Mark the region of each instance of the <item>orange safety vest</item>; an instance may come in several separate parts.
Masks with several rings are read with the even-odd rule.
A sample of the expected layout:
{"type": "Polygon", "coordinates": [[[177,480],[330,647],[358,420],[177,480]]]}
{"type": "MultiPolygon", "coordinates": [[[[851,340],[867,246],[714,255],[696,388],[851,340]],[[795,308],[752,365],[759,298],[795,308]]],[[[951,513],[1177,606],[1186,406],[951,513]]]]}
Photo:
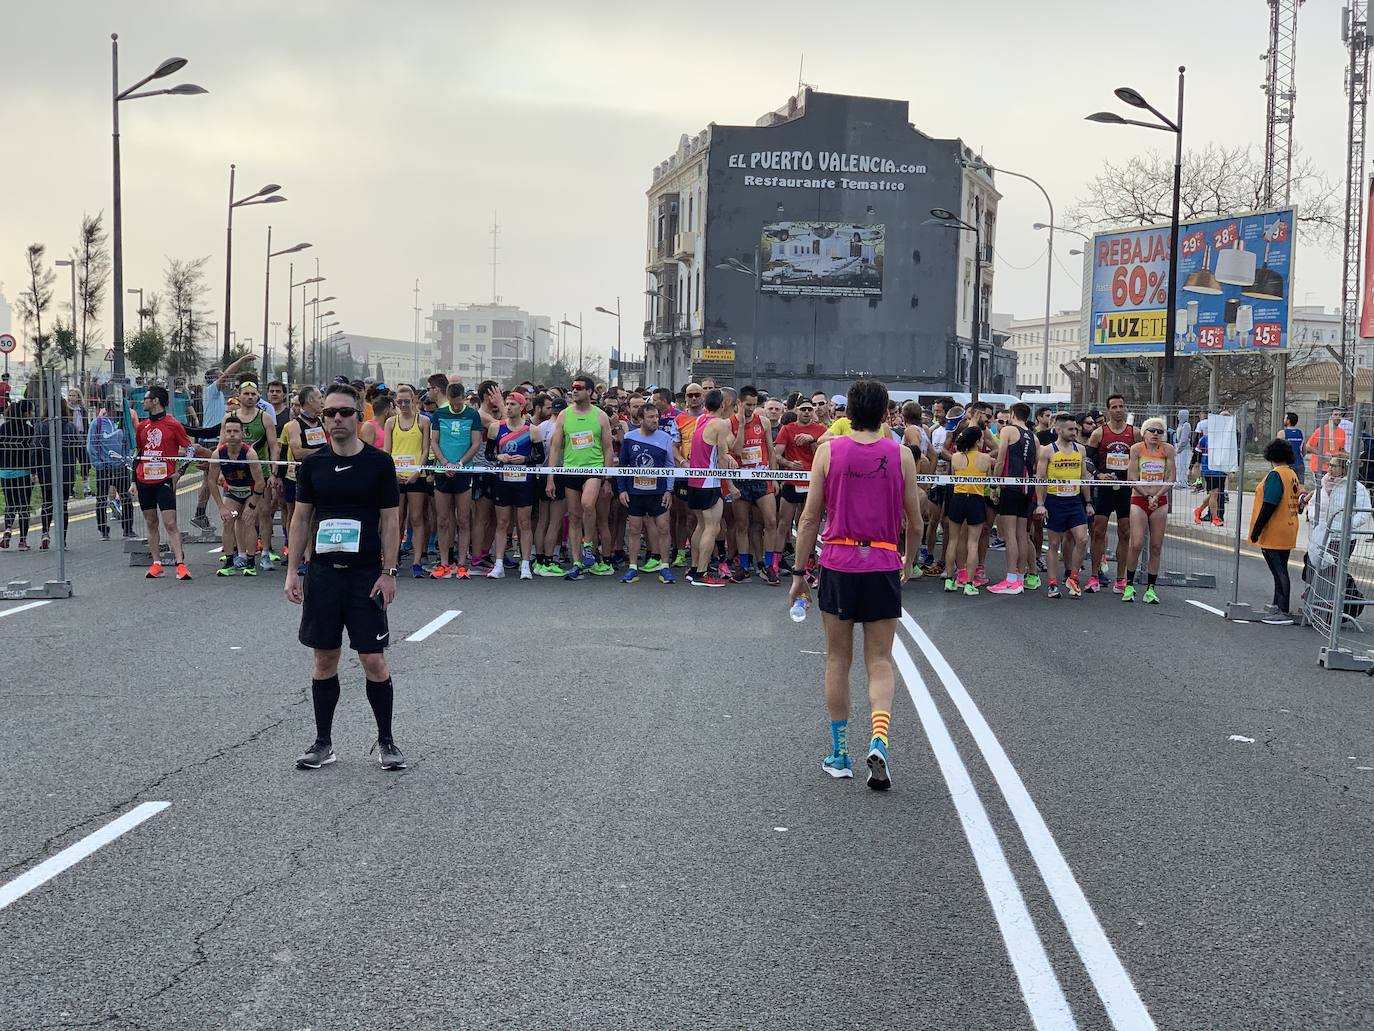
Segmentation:
{"type": "Polygon", "coordinates": [[[1322,457],[1345,452],[1345,431],[1339,425],[1333,428],[1329,422],[1314,431],[1308,439],[1308,445],[1320,452],[1309,456],[1309,466],[1312,471],[1319,474],[1324,472],[1325,462],[1322,457]]]}
{"type": "MultiPolygon", "coordinates": [[[[1296,474],[1291,466],[1283,465],[1275,468],[1271,473],[1279,476],[1283,484],[1283,495],[1277,509],[1271,515],[1257,541],[1261,549],[1290,550],[1296,546],[1299,526],[1299,487],[1296,474]]],[[[1267,474],[1255,488],[1253,501],[1251,531],[1264,501],[1264,484],[1267,479],[1267,474]]]]}

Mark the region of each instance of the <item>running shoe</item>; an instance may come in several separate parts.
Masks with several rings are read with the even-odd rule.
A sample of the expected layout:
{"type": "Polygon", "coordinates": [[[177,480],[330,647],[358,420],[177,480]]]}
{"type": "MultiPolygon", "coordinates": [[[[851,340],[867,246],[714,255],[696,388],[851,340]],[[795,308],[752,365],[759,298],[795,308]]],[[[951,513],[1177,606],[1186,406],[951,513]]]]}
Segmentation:
{"type": "Polygon", "coordinates": [[[1037,591],[1041,586],[1041,579],[1039,575],[1032,573],[1025,576],[1023,582],[1025,589],[1029,591],[1037,591]]]}
{"type": "Polygon", "coordinates": [[[957,587],[955,580],[951,578],[946,578],[944,581],[944,591],[948,593],[952,593],[956,591],[957,587]]]}
{"type": "Polygon", "coordinates": [[[917,564],[923,571],[927,566],[931,564],[931,556],[927,547],[921,546],[919,550],[917,564]]]}
{"type": "Polygon", "coordinates": [[[973,597],[979,595],[980,593],[979,589],[972,583],[966,583],[963,587],[963,592],[965,596],[973,597]]]}
{"type": "Polygon", "coordinates": [[[979,565],[975,569],[973,576],[973,586],[978,587],[986,586],[989,582],[984,566],[979,565]]]}
{"type": "Polygon", "coordinates": [[[739,584],[747,583],[751,580],[751,575],[749,571],[741,566],[735,565],[732,572],[724,562],[721,567],[721,574],[722,578],[727,579],[732,583],[739,584]]]}
{"type": "Polygon", "coordinates": [[[1224,526],[1224,520],[1218,517],[1213,517],[1211,520],[1212,525],[1218,527],[1224,526]]]}
{"type": "Polygon", "coordinates": [[[1202,515],[1202,508],[1199,507],[1193,510],[1193,520],[1195,524],[1201,524],[1203,520],[1202,515]]]}
{"type": "Polygon", "coordinates": [[[498,565],[489,554],[484,554],[471,563],[471,570],[475,572],[486,573],[498,565]]]}
{"type": "Polygon", "coordinates": [[[943,575],[945,570],[943,564],[937,561],[932,561],[927,564],[922,566],[923,575],[937,578],[943,575]]]}
{"type": "Polygon", "coordinates": [[[12,535],[11,531],[6,530],[0,537],[0,549],[9,549],[12,535]]]}
{"type": "Polygon", "coordinates": [[[681,568],[687,566],[687,556],[685,551],[678,551],[675,555],[671,564],[673,568],[681,568]]]}
{"type": "Polygon", "coordinates": [[[322,766],[334,763],[337,757],[331,743],[317,740],[295,760],[296,769],[313,770],[318,769],[322,766]]]}
{"type": "Polygon", "coordinates": [[[446,564],[440,564],[434,567],[429,576],[434,579],[445,579],[452,578],[455,572],[453,568],[446,564]]]}
{"type": "Polygon", "coordinates": [[[1042,573],[1047,572],[1047,566],[1043,557],[1038,557],[1036,563],[1037,571],[1042,573]]]}
{"type": "Polygon", "coordinates": [[[26,538],[21,538],[16,549],[19,551],[30,551],[31,549],[29,544],[26,538]]]}
{"type": "Polygon", "coordinates": [[[1061,594],[1059,584],[1052,579],[1048,581],[1047,598],[1056,600],[1060,598],[1061,594]]]}
{"type": "Polygon", "coordinates": [[[243,576],[256,577],[258,574],[258,568],[256,564],[250,560],[241,567],[243,576]]]}
{"type": "Polygon", "coordinates": [[[725,581],[714,572],[709,569],[703,573],[690,569],[685,575],[685,581],[692,586],[715,588],[721,588],[725,586],[725,581]]]}
{"type": "Polygon", "coordinates": [[[639,581],[639,572],[637,568],[633,566],[629,566],[621,578],[621,582],[627,584],[635,583],[639,581]]]}
{"type": "Polygon", "coordinates": [[[412,577],[415,579],[423,579],[427,578],[427,573],[423,566],[419,563],[412,563],[412,577]]]}
{"type": "Polygon", "coordinates": [[[584,545],[581,551],[582,566],[589,567],[597,563],[594,551],[592,547],[588,545],[584,545]]]}
{"type": "Polygon", "coordinates": [[[175,578],[179,581],[188,581],[193,579],[192,575],[187,566],[183,563],[176,564],[176,573],[175,578]]]}
{"type": "Polygon", "coordinates": [[[868,770],[867,786],[874,790],[882,791],[891,788],[890,772],[888,764],[887,747],[879,738],[873,738],[866,759],[868,770]]]}
{"type": "Polygon", "coordinates": [[[1280,612],[1262,617],[1261,622],[1268,625],[1292,625],[1294,621],[1288,614],[1280,612]]]}
{"type": "Polygon", "coordinates": [[[145,578],[160,578],[163,574],[163,565],[158,561],[153,561],[145,574],[145,578]]]}
{"type": "Polygon", "coordinates": [[[273,568],[283,561],[283,555],[277,553],[269,549],[266,553],[266,557],[269,563],[271,563],[273,568]]]}
{"type": "Polygon", "coordinates": [[[578,561],[565,573],[563,578],[568,581],[574,581],[582,579],[586,572],[585,567],[578,561]]]}
{"type": "Polygon", "coordinates": [[[1123,603],[1132,603],[1135,599],[1135,589],[1134,585],[1128,584],[1121,593],[1121,599],[1123,603]]]}
{"type": "Polygon", "coordinates": [[[614,566],[603,561],[597,561],[590,566],[587,571],[592,575],[601,576],[613,575],[616,571],[614,566]]]}
{"type": "Polygon", "coordinates": [[[989,550],[996,551],[1004,551],[1006,546],[1005,540],[999,536],[994,535],[990,540],[989,545],[989,550]]]}
{"type": "Polygon", "coordinates": [[[100,537],[101,541],[108,541],[111,539],[110,532],[110,528],[107,526],[100,528],[100,537]]]}
{"type": "Polygon", "coordinates": [[[853,779],[852,761],[850,755],[845,751],[844,753],[833,753],[823,759],[822,766],[825,772],[835,779],[853,779]]]}
{"type": "Polygon", "coordinates": [[[522,560],[520,564],[520,571],[519,578],[522,580],[533,580],[533,574],[529,560],[522,560]]]}
{"type": "Polygon", "coordinates": [[[1142,598],[1146,604],[1159,604],[1160,601],[1154,585],[1147,585],[1146,589],[1142,598]]]}
{"type": "Polygon", "coordinates": [[[760,576],[767,585],[775,586],[780,584],[780,580],[778,572],[768,565],[764,565],[760,571],[760,576]]]}
{"type": "Polygon", "coordinates": [[[407,760],[392,738],[378,739],[369,751],[369,755],[375,750],[378,754],[379,764],[383,770],[404,770],[407,766],[407,760]]]}
{"type": "Polygon", "coordinates": [[[1127,586],[1127,578],[1119,578],[1114,581],[1113,588],[1113,592],[1117,594],[1122,594],[1127,586]]]}
{"type": "Polygon", "coordinates": [[[1110,567],[1110,563],[1115,560],[1113,554],[1109,552],[1104,555],[1098,570],[1098,577],[1100,581],[1105,581],[1109,579],[1110,567]]]}
{"type": "Polygon", "coordinates": [[[50,549],[50,536],[46,533],[42,535],[39,546],[39,551],[46,551],[50,549]]]}
{"type": "Polygon", "coordinates": [[[670,567],[665,566],[658,571],[657,575],[660,583],[670,585],[676,582],[670,567]]]}
{"type": "Polygon", "coordinates": [[[486,574],[486,578],[495,579],[504,578],[506,574],[504,562],[497,561],[486,574]]]}
{"type": "Polygon", "coordinates": [[[908,579],[921,579],[924,575],[923,570],[919,564],[915,564],[911,569],[908,575],[908,579]]]}
{"type": "Polygon", "coordinates": [[[203,531],[210,531],[212,527],[207,515],[203,513],[194,516],[190,522],[192,526],[203,531]]]}
{"type": "MultiPolygon", "coordinates": [[[[1099,579],[1097,575],[1092,575],[1082,589],[1084,593],[1098,593],[1101,587],[1099,579]]],[[[1067,579],[1073,580],[1076,587],[1076,577],[1071,577],[1067,579]]]]}
{"type": "Polygon", "coordinates": [[[998,594],[1017,595],[1023,592],[1023,584],[1019,581],[1015,582],[1005,579],[996,584],[992,585],[988,588],[990,593],[998,594]]]}
{"type": "Polygon", "coordinates": [[[455,574],[456,579],[467,580],[471,577],[467,566],[460,564],[456,567],[455,574]]]}
{"type": "Polygon", "coordinates": [[[1081,597],[1083,590],[1079,583],[1078,578],[1076,573],[1070,573],[1065,579],[1065,586],[1070,597],[1076,598],[1081,597]]]}
{"type": "Polygon", "coordinates": [[[535,571],[536,575],[547,577],[562,577],[566,575],[566,571],[554,561],[551,560],[543,565],[535,565],[535,571]]]}
{"type": "Polygon", "coordinates": [[[641,571],[647,574],[657,573],[660,569],[668,567],[660,559],[651,557],[640,567],[641,571]]]}

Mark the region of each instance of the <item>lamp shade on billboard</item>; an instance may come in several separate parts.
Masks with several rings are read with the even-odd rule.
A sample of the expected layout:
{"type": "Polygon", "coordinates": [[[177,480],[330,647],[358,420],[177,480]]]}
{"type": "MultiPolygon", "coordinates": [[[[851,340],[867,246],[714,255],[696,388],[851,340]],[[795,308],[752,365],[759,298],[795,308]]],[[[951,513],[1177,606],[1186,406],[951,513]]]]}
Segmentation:
{"type": "MultiPolygon", "coordinates": [[[[1175,353],[1182,355],[1282,351],[1288,347],[1294,228],[1293,210],[1281,209],[1180,225],[1175,324],[1175,353]]],[[[1090,357],[1163,356],[1167,324],[1170,229],[1165,225],[1098,235],[1092,240],[1091,291],[1087,330],[1090,357]]]]}

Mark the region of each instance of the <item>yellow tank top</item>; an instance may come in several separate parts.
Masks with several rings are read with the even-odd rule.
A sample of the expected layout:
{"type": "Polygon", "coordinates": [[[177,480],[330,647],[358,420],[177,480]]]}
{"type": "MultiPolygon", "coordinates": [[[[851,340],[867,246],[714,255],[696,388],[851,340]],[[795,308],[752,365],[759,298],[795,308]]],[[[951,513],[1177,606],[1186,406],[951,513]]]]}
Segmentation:
{"type": "Polygon", "coordinates": [[[398,473],[410,473],[421,467],[425,444],[418,416],[410,428],[406,429],[401,426],[400,416],[397,416],[396,422],[392,429],[390,451],[398,473]]]}
{"type": "Polygon", "coordinates": [[[979,470],[974,461],[977,451],[962,452],[967,462],[961,469],[953,470],[952,474],[956,482],[954,486],[954,493],[983,496],[987,489],[985,484],[974,482],[967,482],[985,479],[989,475],[979,470]]]}
{"type": "Polygon", "coordinates": [[[1049,494],[1058,497],[1071,498],[1079,495],[1083,476],[1083,454],[1076,449],[1060,451],[1056,442],[1052,447],[1052,452],[1048,465],[1048,479],[1052,481],[1075,481],[1056,483],[1047,488],[1049,494]]]}

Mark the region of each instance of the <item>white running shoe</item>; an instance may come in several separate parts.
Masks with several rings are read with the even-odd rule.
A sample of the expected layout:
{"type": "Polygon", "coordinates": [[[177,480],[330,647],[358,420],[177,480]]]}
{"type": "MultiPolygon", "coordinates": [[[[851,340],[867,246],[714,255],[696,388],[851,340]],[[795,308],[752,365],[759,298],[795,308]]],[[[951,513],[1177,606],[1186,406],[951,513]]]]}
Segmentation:
{"type": "Polygon", "coordinates": [[[533,574],[529,560],[522,560],[520,566],[520,580],[533,580],[533,574]]]}
{"type": "Polygon", "coordinates": [[[503,561],[498,560],[490,571],[486,574],[487,578],[497,579],[505,577],[505,570],[503,561]]]}

